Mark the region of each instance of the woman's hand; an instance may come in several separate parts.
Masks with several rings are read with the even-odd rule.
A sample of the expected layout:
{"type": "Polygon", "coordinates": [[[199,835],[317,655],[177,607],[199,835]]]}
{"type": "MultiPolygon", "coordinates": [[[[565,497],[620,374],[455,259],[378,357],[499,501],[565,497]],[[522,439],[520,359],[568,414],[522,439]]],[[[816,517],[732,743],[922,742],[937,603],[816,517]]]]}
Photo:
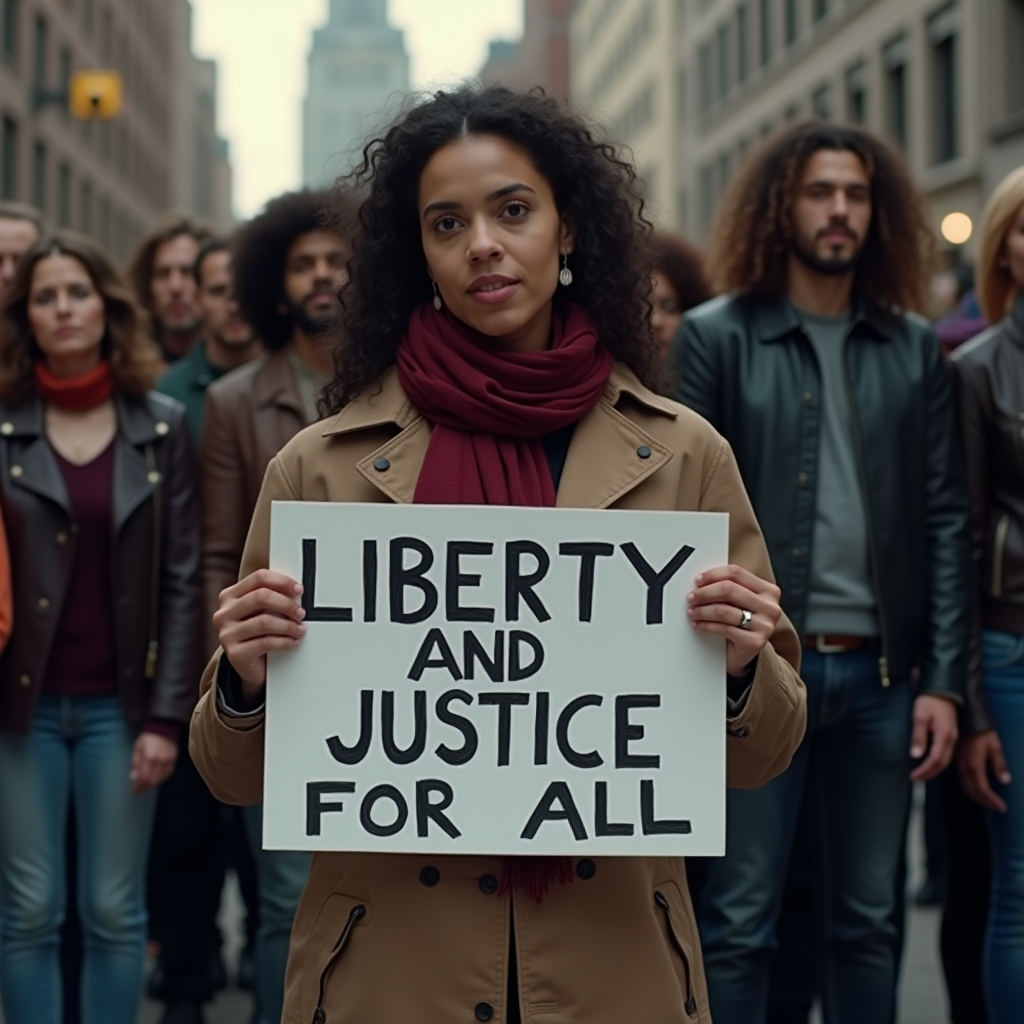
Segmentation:
{"type": "Polygon", "coordinates": [[[178,745],[176,741],[155,733],[143,731],[134,744],[129,778],[132,785],[132,794],[139,795],[162,784],[172,774],[178,754],[178,745]]]}
{"type": "Polygon", "coordinates": [[[732,565],[713,569],[700,574],[695,579],[696,589],[687,596],[689,619],[698,632],[724,636],[727,640],[727,672],[732,676],[741,678],[772,637],[782,614],[780,602],[781,591],[777,586],[738,566],[732,565]],[[745,627],[741,624],[748,618],[743,612],[749,613],[749,620],[745,627]]]}
{"type": "Polygon", "coordinates": [[[1010,785],[1011,778],[998,734],[995,729],[989,729],[963,738],[960,743],[957,756],[963,787],[969,796],[983,806],[1004,814],[1007,808],[1005,802],[991,787],[989,772],[1003,785],[1010,785]]]}
{"type": "Polygon", "coordinates": [[[302,586],[288,576],[261,568],[219,594],[220,607],[212,618],[221,646],[242,682],[243,696],[249,701],[260,698],[266,684],[266,654],[271,651],[292,650],[307,630],[302,621],[306,612],[295,599],[302,593],[302,586]]]}

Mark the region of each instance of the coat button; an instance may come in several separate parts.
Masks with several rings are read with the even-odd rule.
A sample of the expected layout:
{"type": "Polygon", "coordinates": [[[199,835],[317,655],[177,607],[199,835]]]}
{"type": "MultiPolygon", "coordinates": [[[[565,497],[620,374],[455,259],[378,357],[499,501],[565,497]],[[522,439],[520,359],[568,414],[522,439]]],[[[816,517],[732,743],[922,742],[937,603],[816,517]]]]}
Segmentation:
{"type": "Polygon", "coordinates": [[[421,871],[419,877],[422,884],[427,887],[432,887],[437,885],[440,880],[440,872],[435,866],[426,866],[421,871]]]}
{"type": "Polygon", "coordinates": [[[162,436],[167,435],[169,431],[169,425],[165,422],[162,421],[155,424],[154,429],[157,435],[162,436]]]}
{"type": "Polygon", "coordinates": [[[791,552],[792,558],[797,559],[801,558],[803,553],[801,548],[793,548],[791,552]]]}
{"type": "Polygon", "coordinates": [[[482,892],[487,895],[494,894],[498,888],[498,880],[494,875],[486,874],[479,879],[479,887],[482,892]]]}
{"type": "Polygon", "coordinates": [[[590,880],[595,876],[597,868],[595,862],[590,859],[583,859],[577,864],[576,869],[577,876],[583,880],[590,880]]]}
{"type": "Polygon", "coordinates": [[[494,1012],[493,1008],[488,1002],[479,1002],[475,1008],[475,1016],[478,1021],[486,1022],[492,1019],[494,1012]]]}
{"type": "Polygon", "coordinates": [[[637,455],[642,459],[647,459],[651,457],[652,453],[652,449],[649,446],[643,445],[637,448],[637,455]]]}
{"type": "Polygon", "coordinates": [[[799,486],[804,486],[808,483],[809,479],[809,475],[805,472],[801,472],[798,476],[797,481],[799,486]]]}
{"type": "Polygon", "coordinates": [[[802,397],[805,405],[811,405],[813,402],[813,395],[809,392],[804,392],[802,397]]]}
{"type": "Polygon", "coordinates": [[[14,432],[14,427],[12,423],[8,422],[0,423],[0,433],[4,436],[11,436],[14,432]]]}
{"type": "Polygon", "coordinates": [[[383,472],[390,468],[390,462],[387,458],[379,457],[374,461],[373,466],[375,470],[383,472]]]}
{"type": "Polygon", "coordinates": [[[24,688],[28,688],[31,684],[31,677],[26,674],[22,674],[19,678],[19,685],[24,688]]]}
{"type": "Polygon", "coordinates": [[[23,468],[19,465],[13,465],[10,470],[10,475],[15,478],[20,478],[23,474],[23,468]]]}
{"type": "Polygon", "coordinates": [[[50,601],[46,597],[42,597],[37,601],[37,605],[39,609],[45,611],[50,608],[50,601]]]}
{"type": "Polygon", "coordinates": [[[63,545],[67,543],[68,537],[65,532],[58,532],[55,537],[55,542],[59,545],[63,545]]]}
{"type": "Polygon", "coordinates": [[[157,484],[161,481],[161,476],[159,472],[155,471],[150,471],[147,475],[147,480],[152,484],[157,484]]]}

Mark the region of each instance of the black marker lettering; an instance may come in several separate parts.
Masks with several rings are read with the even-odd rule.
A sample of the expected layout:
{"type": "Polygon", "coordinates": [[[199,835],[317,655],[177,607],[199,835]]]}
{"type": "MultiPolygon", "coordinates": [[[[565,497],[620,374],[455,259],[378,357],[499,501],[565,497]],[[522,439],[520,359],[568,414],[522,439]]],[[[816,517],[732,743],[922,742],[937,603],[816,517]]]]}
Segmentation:
{"type": "Polygon", "coordinates": [[[495,618],[494,609],[479,607],[463,607],[460,602],[460,590],[465,587],[480,587],[481,574],[467,574],[462,572],[460,562],[461,556],[487,556],[493,554],[494,544],[489,542],[463,541],[449,541],[447,547],[445,598],[446,618],[449,622],[465,621],[480,622],[493,622],[495,618]]]}
{"type": "Polygon", "coordinates": [[[418,780],[416,786],[417,835],[421,838],[427,838],[429,821],[433,821],[452,839],[458,838],[461,834],[459,830],[443,812],[453,804],[454,794],[451,784],[442,780],[418,780]],[[436,803],[429,802],[431,793],[441,793],[441,800],[436,803]]]}
{"type": "Polygon", "coordinates": [[[633,836],[635,829],[634,825],[630,823],[613,823],[608,821],[608,782],[599,780],[595,785],[595,836],[633,836]]]}
{"type": "Polygon", "coordinates": [[[550,693],[540,690],[536,695],[535,735],[534,750],[534,765],[546,765],[548,761],[548,745],[550,702],[550,693]]]}
{"type": "Polygon", "coordinates": [[[402,830],[408,818],[409,811],[407,802],[399,790],[391,784],[381,784],[369,790],[363,798],[360,809],[360,822],[365,831],[371,835],[379,837],[389,837],[395,835],[402,830]],[[374,806],[381,799],[391,800],[396,807],[396,820],[388,825],[377,824],[372,817],[374,806]]]}
{"type": "Polygon", "coordinates": [[[594,768],[604,764],[603,759],[598,752],[580,753],[573,748],[569,740],[568,732],[573,716],[584,707],[592,706],[597,707],[603,703],[603,696],[595,694],[587,694],[579,697],[567,704],[558,717],[556,725],[556,743],[562,756],[568,764],[580,768],[594,768]]]}
{"type": "Polygon", "coordinates": [[[470,681],[475,679],[474,661],[478,661],[491,682],[499,683],[504,682],[505,638],[504,630],[495,631],[493,658],[489,656],[482,644],[473,632],[466,630],[463,637],[463,649],[465,678],[470,681]]]}
{"type": "Polygon", "coordinates": [[[646,624],[663,624],[664,606],[664,590],[666,585],[693,553],[695,549],[685,544],[670,560],[662,570],[656,571],[646,560],[634,543],[630,542],[620,546],[628,559],[648,588],[646,624]]]}
{"type": "Polygon", "coordinates": [[[391,622],[403,624],[413,624],[425,621],[437,610],[438,600],[437,588],[424,576],[433,565],[434,557],[431,548],[421,539],[409,537],[400,537],[391,540],[389,547],[389,585],[391,622]],[[407,611],[405,605],[405,592],[407,588],[417,589],[423,594],[423,603],[417,611],[407,611]],[[405,551],[415,551],[420,557],[419,562],[407,568],[404,563],[405,551]]]}
{"type": "Polygon", "coordinates": [[[441,629],[435,627],[430,629],[419,649],[415,660],[408,674],[408,678],[416,682],[420,681],[424,671],[429,668],[440,668],[447,669],[454,681],[460,681],[463,677],[457,661],[441,629]],[[438,657],[430,658],[436,646],[438,653],[438,657]]]}
{"type": "Polygon", "coordinates": [[[511,719],[511,710],[513,706],[529,705],[529,694],[518,692],[489,692],[478,695],[478,703],[482,706],[494,705],[499,707],[498,722],[498,753],[497,766],[505,766],[509,765],[510,749],[511,719]]]}
{"type": "Polygon", "coordinates": [[[520,681],[530,677],[539,672],[544,663],[545,655],[544,649],[539,639],[528,632],[516,630],[512,630],[509,635],[509,682],[520,681]],[[524,666],[521,660],[520,649],[523,644],[531,648],[533,655],[531,662],[524,666]]]}
{"type": "Polygon", "coordinates": [[[580,557],[580,568],[578,594],[578,622],[591,622],[592,616],[596,569],[596,558],[601,557],[611,557],[614,553],[614,547],[611,543],[595,542],[564,542],[559,545],[560,556],[580,557]]]}
{"type": "Polygon", "coordinates": [[[394,736],[395,716],[395,691],[383,691],[381,705],[382,744],[385,754],[391,763],[398,765],[411,764],[421,757],[425,748],[427,731],[426,712],[426,691],[417,689],[414,693],[414,736],[409,746],[403,750],[397,746],[394,736]]]}
{"type": "Polygon", "coordinates": [[[363,580],[364,602],[364,622],[375,622],[377,618],[378,555],[377,540],[364,540],[363,547],[363,580]]]}
{"type": "Polygon", "coordinates": [[[301,605],[306,613],[305,622],[326,621],[351,622],[353,617],[351,608],[335,607],[317,607],[315,603],[316,576],[317,570],[317,540],[308,538],[302,540],[302,578],[303,592],[301,596],[301,605]]]}
{"type": "Polygon", "coordinates": [[[350,782],[308,782],[306,789],[306,836],[321,836],[321,818],[324,813],[341,813],[345,807],[341,801],[325,803],[321,798],[325,795],[352,793],[355,791],[355,784],[350,782]]]}
{"type": "Polygon", "coordinates": [[[356,744],[350,747],[343,744],[337,735],[330,737],[326,740],[327,746],[332,757],[341,764],[352,765],[360,763],[366,757],[372,737],[373,727],[373,690],[362,690],[360,704],[360,731],[359,738],[356,744]]]}
{"type": "Polygon", "coordinates": [[[617,696],[615,702],[615,765],[616,769],[627,768],[660,768],[660,755],[630,754],[629,743],[644,739],[645,731],[644,726],[631,723],[629,716],[631,709],[648,707],[655,708],[661,705],[661,695],[628,694],[617,696]]]}
{"type": "Polygon", "coordinates": [[[511,541],[506,544],[505,617],[507,621],[518,622],[520,615],[520,599],[526,602],[538,622],[544,622],[552,618],[533,588],[543,580],[550,567],[550,557],[544,548],[535,542],[527,540],[511,541]],[[532,555],[537,564],[535,570],[528,574],[522,574],[521,561],[524,554],[532,555]]]}
{"type": "Polygon", "coordinates": [[[447,764],[454,766],[466,764],[472,759],[478,748],[478,736],[475,726],[470,720],[451,711],[448,705],[455,699],[469,705],[473,703],[473,696],[466,691],[457,689],[445,692],[437,700],[435,707],[436,716],[440,722],[458,729],[464,737],[463,747],[456,750],[442,744],[435,749],[436,755],[447,764]]]}
{"type": "Polygon", "coordinates": [[[654,807],[654,782],[650,780],[641,780],[641,823],[643,835],[680,834],[691,834],[692,830],[691,822],[687,820],[656,819],[654,807]]]}
{"type": "Polygon", "coordinates": [[[534,839],[541,825],[546,821],[568,821],[576,841],[585,840],[588,835],[567,783],[563,781],[555,781],[550,784],[529,819],[520,837],[529,840],[534,839]],[[561,806],[560,810],[555,809],[556,802],[561,806]]]}

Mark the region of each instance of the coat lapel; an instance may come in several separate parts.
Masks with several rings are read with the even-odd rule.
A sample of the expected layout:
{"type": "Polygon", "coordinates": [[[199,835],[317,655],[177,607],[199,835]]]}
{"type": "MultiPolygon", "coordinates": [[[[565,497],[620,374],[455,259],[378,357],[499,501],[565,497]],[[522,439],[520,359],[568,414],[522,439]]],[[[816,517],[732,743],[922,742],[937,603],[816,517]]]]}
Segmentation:
{"type": "Polygon", "coordinates": [[[71,517],[70,503],[63,477],[52,449],[45,436],[44,404],[37,396],[7,412],[0,429],[5,437],[26,439],[27,445],[8,468],[10,483],[36,494],[57,504],[71,517]]]}
{"type": "Polygon", "coordinates": [[[161,436],[158,427],[166,434],[167,424],[157,424],[144,401],[124,399],[121,395],[115,395],[118,420],[118,432],[115,441],[113,488],[113,532],[116,536],[131,514],[156,491],[161,482],[161,475],[157,467],[148,465],[144,452],[145,447],[152,444],[161,436]]]}

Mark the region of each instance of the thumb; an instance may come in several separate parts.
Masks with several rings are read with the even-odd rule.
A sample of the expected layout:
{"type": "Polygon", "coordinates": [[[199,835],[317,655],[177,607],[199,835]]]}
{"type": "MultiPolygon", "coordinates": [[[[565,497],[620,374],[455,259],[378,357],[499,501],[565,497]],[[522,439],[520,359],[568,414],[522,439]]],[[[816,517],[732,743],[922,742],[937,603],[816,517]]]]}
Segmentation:
{"type": "Polygon", "coordinates": [[[925,714],[915,713],[913,723],[910,751],[911,758],[920,758],[924,756],[927,747],[929,731],[929,717],[925,714]]]}
{"type": "Polygon", "coordinates": [[[1003,785],[1008,785],[1011,781],[1011,777],[1001,744],[997,741],[994,745],[991,754],[992,772],[996,779],[1003,785]]]}

